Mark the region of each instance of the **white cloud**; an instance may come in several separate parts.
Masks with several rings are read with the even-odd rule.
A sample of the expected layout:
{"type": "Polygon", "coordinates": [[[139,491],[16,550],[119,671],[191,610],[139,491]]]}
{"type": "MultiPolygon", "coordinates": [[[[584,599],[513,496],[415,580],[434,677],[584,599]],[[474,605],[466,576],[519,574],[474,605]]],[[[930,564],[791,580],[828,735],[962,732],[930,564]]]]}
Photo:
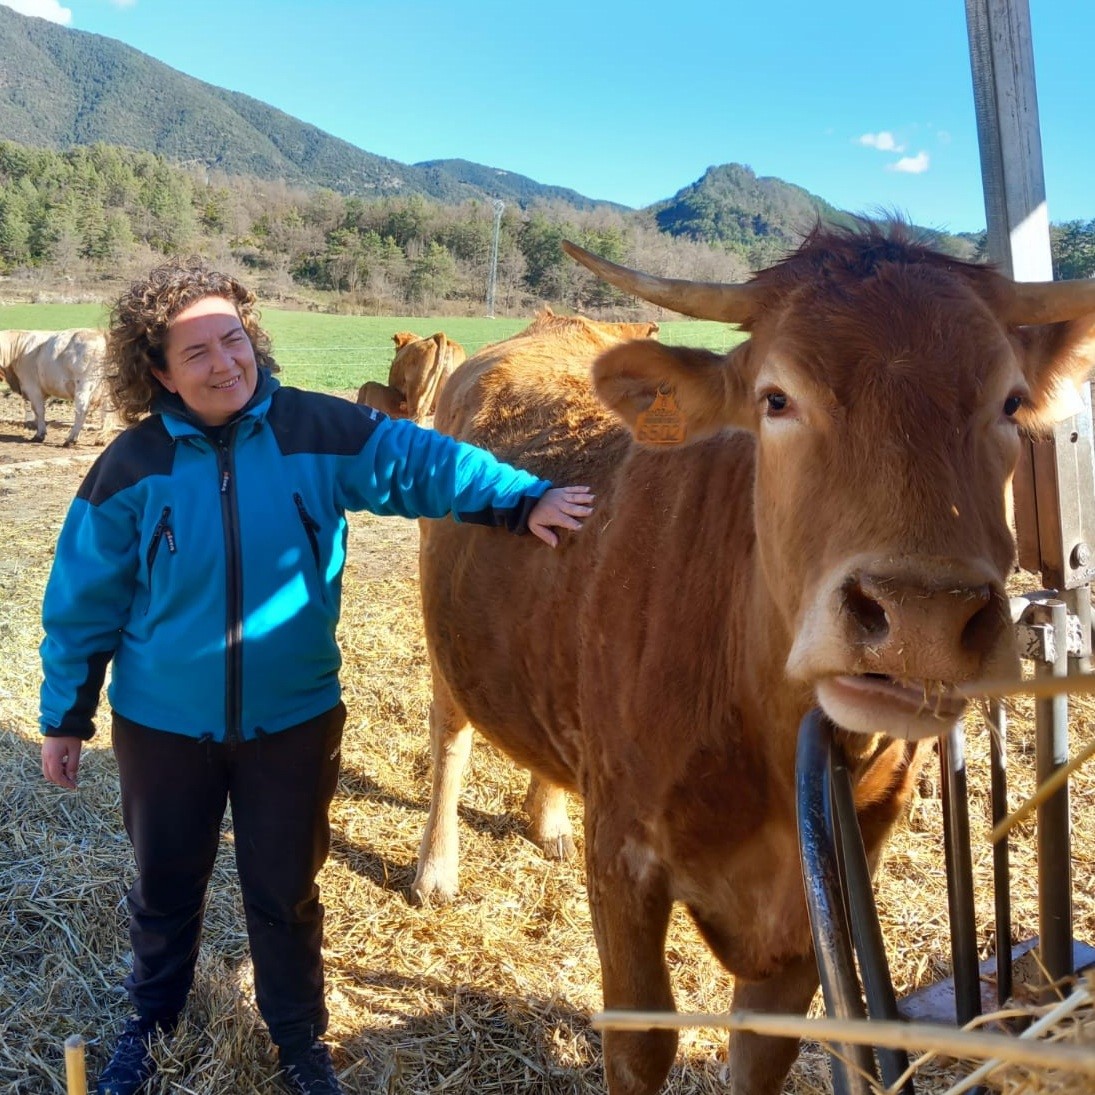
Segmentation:
{"type": "Polygon", "coordinates": [[[39,17],[63,25],[69,25],[72,20],[72,10],[64,7],[56,0],[0,0],[2,4],[23,15],[39,17]]]}
{"type": "Polygon", "coordinates": [[[927,152],[921,151],[915,156],[903,157],[887,169],[900,173],[919,174],[926,172],[930,165],[930,158],[927,152]]]}
{"type": "Polygon", "coordinates": [[[877,133],[866,133],[858,138],[858,143],[867,147],[871,147],[884,152],[903,152],[906,146],[898,144],[891,131],[881,131],[877,133]]]}

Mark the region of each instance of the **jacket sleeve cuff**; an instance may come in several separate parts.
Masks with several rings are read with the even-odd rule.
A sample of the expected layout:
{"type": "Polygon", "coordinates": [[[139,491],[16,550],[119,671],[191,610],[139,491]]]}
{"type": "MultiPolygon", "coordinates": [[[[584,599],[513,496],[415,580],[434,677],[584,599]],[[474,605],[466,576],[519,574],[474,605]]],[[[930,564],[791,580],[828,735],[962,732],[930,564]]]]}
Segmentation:
{"type": "Polygon", "coordinates": [[[477,511],[467,511],[455,512],[453,516],[458,522],[484,525],[503,528],[518,535],[527,533],[529,516],[541,497],[551,486],[550,481],[541,481],[532,491],[520,497],[513,505],[506,507],[493,507],[477,511]]]}
{"type": "Polygon", "coordinates": [[[71,725],[64,723],[60,726],[44,726],[41,731],[44,737],[74,737],[86,741],[92,738],[96,730],[94,723],[73,720],[71,725]]]}

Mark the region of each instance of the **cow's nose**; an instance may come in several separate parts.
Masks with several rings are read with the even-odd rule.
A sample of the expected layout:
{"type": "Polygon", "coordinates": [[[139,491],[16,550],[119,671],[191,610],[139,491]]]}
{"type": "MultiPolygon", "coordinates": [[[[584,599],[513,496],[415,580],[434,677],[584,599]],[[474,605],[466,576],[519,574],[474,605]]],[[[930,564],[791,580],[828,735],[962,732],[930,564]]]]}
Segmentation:
{"type": "Polygon", "coordinates": [[[990,583],[967,584],[960,582],[922,584],[908,577],[860,571],[850,576],[844,585],[842,603],[849,629],[849,638],[862,651],[866,669],[900,677],[933,678],[943,680],[961,680],[977,674],[984,659],[995,650],[1008,619],[990,583]]]}

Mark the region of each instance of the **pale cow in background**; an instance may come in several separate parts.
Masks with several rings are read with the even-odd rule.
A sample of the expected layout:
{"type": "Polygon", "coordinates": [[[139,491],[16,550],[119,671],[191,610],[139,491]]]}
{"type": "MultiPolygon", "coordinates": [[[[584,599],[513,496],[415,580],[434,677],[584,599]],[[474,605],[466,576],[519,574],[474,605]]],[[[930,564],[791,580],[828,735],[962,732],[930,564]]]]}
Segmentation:
{"type": "Polygon", "coordinates": [[[100,441],[104,441],[110,415],[100,393],[106,346],[105,334],[95,329],[69,329],[58,331],[30,330],[0,330],[0,372],[13,392],[23,397],[34,420],[34,441],[44,441],[46,432],[45,401],[49,397],[72,400],[74,404],[74,423],[63,445],[67,447],[75,444],[91,406],[98,402],[103,411],[100,441]]]}
{"type": "Polygon", "coordinates": [[[434,413],[438,397],[449,374],[466,359],[466,352],[461,345],[439,331],[426,339],[405,331],[392,335],[396,348],[386,385],[371,381],[360,387],[356,402],[374,407],[395,418],[409,418],[419,423],[434,413]]]}

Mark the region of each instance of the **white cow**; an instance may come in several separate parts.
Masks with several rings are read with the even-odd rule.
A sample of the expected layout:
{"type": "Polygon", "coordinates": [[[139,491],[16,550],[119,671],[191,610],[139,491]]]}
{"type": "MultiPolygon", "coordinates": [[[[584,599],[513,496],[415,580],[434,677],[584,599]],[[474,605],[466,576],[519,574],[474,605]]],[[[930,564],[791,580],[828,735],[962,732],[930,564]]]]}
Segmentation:
{"type": "MultiPolygon", "coordinates": [[[[96,329],[70,329],[59,331],[31,330],[0,330],[0,373],[14,392],[22,396],[28,403],[28,418],[33,413],[35,433],[33,440],[40,442],[45,439],[45,399],[51,397],[73,400],[75,409],[74,424],[64,443],[67,447],[75,444],[91,404],[99,401],[106,345],[105,335],[96,329]]],[[[108,415],[104,406],[103,425],[105,433],[108,415]]]]}

